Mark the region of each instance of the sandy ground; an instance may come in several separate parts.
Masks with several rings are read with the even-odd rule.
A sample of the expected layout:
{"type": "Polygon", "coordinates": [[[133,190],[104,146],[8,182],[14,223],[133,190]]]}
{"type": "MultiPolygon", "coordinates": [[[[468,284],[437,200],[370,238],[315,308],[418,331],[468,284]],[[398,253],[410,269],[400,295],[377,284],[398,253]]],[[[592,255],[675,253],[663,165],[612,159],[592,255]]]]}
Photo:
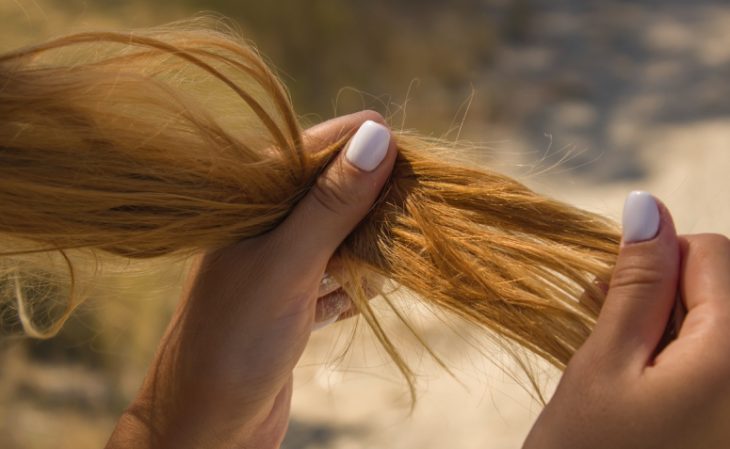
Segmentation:
{"type": "MultiPolygon", "coordinates": [[[[553,2],[536,0],[526,41],[502,48],[497,69],[484,74],[484,81],[505,86],[505,124],[480,132],[477,124],[469,123],[471,136],[493,143],[490,161],[496,168],[513,174],[539,191],[619,220],[624,195],[632,189],[649,190],[665,201],[674,214],[680,233],[718,232],[730,235],[730,176],[726,175],[730,166],[730,9],[720,1],[683,1],[610,2],[553,2]]],[[[518,448],[541,408],[509,373],[515,371],[508,358],[480,334],[446,318],[429,315],[416,304],[406,306],[422,333],[453,370],[455,378],[448,375],[412,344],[394,322],[389,329],[408,349],[419,376],[417,405],[411,415],[406,385],[373,340],[359,336],[346,356],[337,358],[353,324],[339,323],[314,334],[296,375],[291,428],[284,447],[309,449],[377,447],[396,448],[518,448]]],[[[0,446],[7,448],[101,447],[115,420],[107,408],[96,404],[107,394],[103,379],[84,369],[71,366],[33,368],[10,351],[0,371],[0,446]],[[30,401],[34,385],[44,385],[45,402],[30,401]]],[[[537,365],[548,392],[559,375],[537,365]]],[[[132,392],[139,373],[125,381],[132,392]]]]}

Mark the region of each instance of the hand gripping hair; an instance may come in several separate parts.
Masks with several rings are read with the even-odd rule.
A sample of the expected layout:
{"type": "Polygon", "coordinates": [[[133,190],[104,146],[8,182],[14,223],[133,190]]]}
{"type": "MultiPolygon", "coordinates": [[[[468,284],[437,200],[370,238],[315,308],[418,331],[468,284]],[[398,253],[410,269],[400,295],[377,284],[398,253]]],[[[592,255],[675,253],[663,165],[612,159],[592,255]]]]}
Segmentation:
{"type": "MultiPolygon", "coordinates": [[[[350,136],[315,153],[303,152],[303,133],[285,88],[254,49],[230,33],[192,22],[135,33],[96,32],[72,35],[0,55],[0,295],[17,306],[26,333],[39,336],[52,334],[81,298],[73,285],[87,267],[72,262],[74,253],[113,255],[123,260],[192,254],[266,233],[283,220],[350,136]],[[30,311],[43,289],[66,296],[61,320],[42,329],[33,324],[30,311]],[[50,266],[62,267],[68,288],[48,288],[59,276],[50,266]]],[[[614,222],[542,196],[504,175],[449,160],[449,146],[402,131],[393,133],[399,151],[394,171],[371,211],[339,248],[336,255],[343,268],[339,279],[368,324],[410,381],[412,373],[380,325],[368,301],[362,280],[385,278],[424,301],[513,341],[562,369],[591,331],[604,295],[599,285],[609,279],[621,239],[614,222]]]]}

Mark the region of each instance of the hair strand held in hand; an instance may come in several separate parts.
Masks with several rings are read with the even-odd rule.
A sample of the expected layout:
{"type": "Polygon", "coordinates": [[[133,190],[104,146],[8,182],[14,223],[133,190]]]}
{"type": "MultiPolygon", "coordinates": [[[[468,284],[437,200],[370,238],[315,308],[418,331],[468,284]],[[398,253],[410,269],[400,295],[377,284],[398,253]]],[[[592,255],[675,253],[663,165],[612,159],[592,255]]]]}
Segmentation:
{"type": "MultiPolygon", "coordinates": [[[[37,289],[9,288],[19,282],[31,283],[40,272],[48,283],[63,271],[76,275],[87,267],[67,265],[67,254],[76,251],[133,259],[192,254],[266,233],[283,220],[350,136],[315,153],[303,152],[303,134],[286,89],[254,49],[228,31],[214,29],[200,20],[128,34],[107,32],[75,34],[0,56],[0,249],[2,253],[0,292],[27,314],[42,295],[37,289]]],[[[561,369],[589,334],[604,296],[598,284],[609,279],[621,239],[614,222],[534,193],[514,179],[490,171],[444,160],[438,142],[395,130],[399,156],[392,176],[370,213],[336,252],[344,268],[341,281],[369,324],[408,378],[411,372],[379,324],[362,288],[361,278],[385,277],[427,302],[519,343],[561,369]]],[[[66,296],[67,304],[77,304],[78,288],[61,288],[52,291],[66,296]]],[[[22,326],[38,335],[57,327],[36,326],[25,316],[22,326]]],[[[61,319],[74,307],[65,307],[61,319]]]]}

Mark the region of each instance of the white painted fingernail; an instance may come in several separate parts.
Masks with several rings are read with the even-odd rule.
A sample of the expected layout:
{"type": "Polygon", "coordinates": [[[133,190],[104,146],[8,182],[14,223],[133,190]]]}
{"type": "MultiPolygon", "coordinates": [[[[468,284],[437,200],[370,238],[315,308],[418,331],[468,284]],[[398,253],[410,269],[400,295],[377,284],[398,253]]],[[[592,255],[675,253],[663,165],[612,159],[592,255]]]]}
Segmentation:
{"type": "Polygon", "coordinates": [[[362,170],[369,172],[374,170],[382,161],[387,153],[390,141],[390,133],[387,127],[373,121],[369,120],[363,123],[352,138],[349,144],[345,155],[347,160],[354,165],[362,170]]]}
{"type": "Polygon", "coordinates": [[[315,322],[312,327],[312,332],[316,331],[325,327],[337,321],[340,315],[339,314],[320,322],[315,322]]]}
{"type": "Polygon", "coordinates": [[[660,223],[660,216],[658,206],[656,201],[650,193],[642,191],[633,191],[628,196],[625,202],[623,214],[623,237],[624,243],[633,243],[645,241],[653,238],[658,234],[660,223]]]}

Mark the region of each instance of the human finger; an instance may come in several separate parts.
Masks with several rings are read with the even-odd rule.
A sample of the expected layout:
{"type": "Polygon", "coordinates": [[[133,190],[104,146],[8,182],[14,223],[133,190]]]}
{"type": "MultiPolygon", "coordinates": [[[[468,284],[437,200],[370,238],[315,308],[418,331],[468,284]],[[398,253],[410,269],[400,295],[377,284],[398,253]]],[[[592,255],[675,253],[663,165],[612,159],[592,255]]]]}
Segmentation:
{"type": "Polygon", "coordinates": [[[701,234],[683,237],[682,241],[683,263],[680,283],[682,295],[688,311],[704,305],[720,310],[730,310],[730,302],[728,298],[730,294],[730,240],[725,236],[718,234],[701,234]]]}
{"type": "Polygon", "coordinates": [[[318,124],[305,130],[303,136],[304,145],[303,150],[308,153],[315,153],[324,149],[337,142],[353,132],[364,122],[369,120],[378,123],[385,124],[384,118],[377,112],[370,110],[365,110],[354,113],[334,118],[318,124]]]}
{"type": "Polygon", "coordinates": [[[601,350],[623,365],[627,362],[627,356],[642,367],[651,359],[664,332],[669,315],[674,303],[678,286],[680,255],[678,238],[669,211],[651,195],[645,192],[632,192],[627,198],[624,209],[623,230],[623,240],[604,305],[591,338],[592,344],[602,346],[601,350]]]}
{"type": "MultiPolygon", "coordinates": [[[[277,268],[290,277],[310,277],[318,282],[334,252],[344,239],[367,214],[392,170],[396,155],[396,149],[388,128],[372,120],[366,120],[357,130],[343,150],[322,173],[313,187],[294,209],[284,222],[275,229],[270,237],[275,242],[274,247],[283,252],[277,268]]],[[[340,131],[340,125],[334,125],[329,129],[334,135],[340,131]]]]}

